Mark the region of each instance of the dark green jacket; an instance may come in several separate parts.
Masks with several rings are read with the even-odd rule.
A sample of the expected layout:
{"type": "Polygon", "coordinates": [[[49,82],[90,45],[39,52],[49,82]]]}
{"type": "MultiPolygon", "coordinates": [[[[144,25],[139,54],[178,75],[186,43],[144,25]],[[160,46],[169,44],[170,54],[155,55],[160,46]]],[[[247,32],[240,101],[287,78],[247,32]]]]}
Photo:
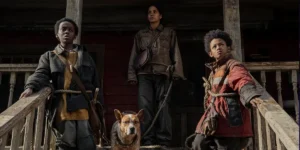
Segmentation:
{"type": "MultiPolygon", "coordinates": [[[[65,66],[52,50],[41,55],[38,66],[33,74],[29,77],[25,86],[25,89],[32,88],[35,93],[46,86],[50,86],[50,80],[52,80],[53,90],[64,89],[64,76],[65,66]]],[[[74,50],[78,51],[78,56],[77,61],[75,66],[74,66],[77,71],[80,78],[86,89],[86,90],[90,90],[95,91],[96,87],[100,88],[100,84],[94,61],[84,47],[79,45],[74,45],[74,50]]],[[[67,111],[74,111],[78,109],[86,108],[88,105],[82,94],[68,94],[67,99],[67,107],[68,105],[67,111]]],[[[70,90],[75,90],[80,91],[73,79],[70,85],[70,90]]],[[[64,52],[58,45],[55,49],[57,50],[59,54],[64,56],[64,52]]],[[[100,91],[97,98],[103,105],[103,96],[100,91]]],[[[54,103],[57,103],[61,94],[57,94],[54,103]]],[[[93,94],[90,94],[90,98],[92,98],[93,94]]]]}

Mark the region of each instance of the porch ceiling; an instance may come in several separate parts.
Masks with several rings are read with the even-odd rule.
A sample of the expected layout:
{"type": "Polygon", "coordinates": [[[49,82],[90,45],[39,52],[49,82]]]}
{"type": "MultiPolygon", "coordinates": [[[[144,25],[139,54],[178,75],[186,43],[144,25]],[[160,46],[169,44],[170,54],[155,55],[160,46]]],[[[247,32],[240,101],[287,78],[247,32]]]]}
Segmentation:
{"type": "MultiPolygon", "coordinates": [[[[1,8],[65,8],[66,4],[66,0],[25,0],[27,1],[21,0],[7,0],[1,2],[1,8]]],[[[106,6],[114,6],[112,7],[120,6],[124,7],[131,6],[141,6],[149,4],[153,2],[155,2],[155,0],[104,0],[85,0],[84,3],[84,8],[96,8],[106,6]]],[[[161,0],[162,3],[173,6],[176,5],[189,6],[208,7],[218,5],[222,5],[223,0],[161,0]]],[[[298,4],[298,0],[283,0],[285,1],[277,0],[240,0],[241,5],[242,4],[251,4],[255,5],[258,4],[263,5],[283,7],[295,7],[295,4],[298,4]]]]}
{"type": "MultiPolygon", "coordinates": [[[[90,30],[114,30],[118,29],[125,30],[133,30],[140,29],[146,22],[145,10],[147,5],[155,1],[153,0],[86,0],[83,3],[83,28],[90,30]]],[[[56,20],[65,16],[66,0],[6,0],[1,3],[0,10],[2,17],[0,24],[0,29],[4,29],[31,28],[52,29],[53,24],[56,20]]],[[[222,27],[223,25],[223,13],[222,0],[161,0],[165,7],[165,13],[163,17],[166,23],[171,26],[181,29],[202,29],[222,27]]],[[[298,0],[285,0],[284,3],[279,0],[240,0],[241,27],[254,27],[268,22],[274,19],[274,9],[283,11],[288,10],[298,12],[298,0]]],[[[287,19],[288,15],[284,20],[294,20],[293,16],[287,19]]]]}

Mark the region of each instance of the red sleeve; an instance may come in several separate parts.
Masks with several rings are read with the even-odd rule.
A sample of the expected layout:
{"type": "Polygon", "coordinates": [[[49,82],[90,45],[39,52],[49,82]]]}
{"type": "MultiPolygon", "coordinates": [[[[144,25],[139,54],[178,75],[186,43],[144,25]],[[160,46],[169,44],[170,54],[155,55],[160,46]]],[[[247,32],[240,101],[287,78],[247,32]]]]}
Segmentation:
{"type": "Polygon", "coordinates": [[[247,69],[242,65],[235,65],[237,66],[233,66],[228,76],[228,82],[230,87],[240,95],[240,99],[243,105],[247,107],[251,107],[250,106],[249,104],[252,99],[256,97],[259,97],[261,94],[257,91],[255,83],[247,69]]]}
{"type": "Polygon", "coordinates": [[[251,84],[255,85],[255,83],[249,73],[247,69],[242,65],[235,65],[237,66],[233,66],[230,71],[228,77],[228,83],[229,85],[232,89],[240,94],[240,91],[243,86],[247,84],[251,84]]]}

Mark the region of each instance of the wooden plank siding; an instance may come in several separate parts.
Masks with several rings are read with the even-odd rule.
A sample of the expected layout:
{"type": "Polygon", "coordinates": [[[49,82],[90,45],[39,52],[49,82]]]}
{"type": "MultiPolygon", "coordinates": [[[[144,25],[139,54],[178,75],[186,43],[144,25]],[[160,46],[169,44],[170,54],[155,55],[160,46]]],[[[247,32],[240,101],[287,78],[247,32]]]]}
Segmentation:
{"type": "Polygon", "coordinates": [[[112,37],[108,36],[107,38],[99,41],[105,45],[104,69],[103,78],[103,90],[105,105],[107,110],[106,115],[105,113],[107,132],[109,136],[111,129],[113,123],[115,122],[114,109],[118,109],[122,111],[128,110],[137,111],[137,86],[129,86],[127,83],[127,71],[129,59],[133,42],[133,38],[126,36],[120,36],[112,37]]]}
{"type": "MultiPolygon", "coordinates": [[[[111,127],[115,120],[113,110],[116,108],[122,111],[129,110],[138,111],[137,101],[138,87],[129,85],[127,83],[127,72],[129,59],[133,42],[134,31],[125,35],[120,35],[112,37],[108,35],[106,39],[98,38],[99,42],[105,46],[105,50],[103,84],[103,91],[105,104],[107,108],[106,119],[107,133],[110,133],[111,127]],[[118,44],[114,43],[118,40],[118,44]]],[[[202,102],[194,97],[193,94],[199,87],[199,92],[202,93],[202,84],[195,87],[191,81],[179,81],[174,83],[172,95],[171,111],[173,128],[173,137],[172,146],[182,146],[186,137],[193,133],[196,125],[203,112],[202,107],[201,109],[202,102]],[[186,123],[182,122],[182,118],[188,120],[186,123]],[[185,127],[185,130],[181,129],[185,127]],[[185,113],[184,116],[181,114],[185,113]],[[183,138],[176,138],[181,137],[183,138]]],[[[204,54],[204,51],[196,51],[189,49],[193,43],[186,43],[180,42],[183,60],[185,60],[186,70],[190,70],[189,65],[194,63],[192,62],[198,58],[194,56],[204,54]]],[[[204,72],[193,71],[196,73],[203,76],[204,72]]],[[[191,75],[191,79],[195,77],[191,75]]],[[[205,67],[201,67],[200,70],[205,67]]]]}

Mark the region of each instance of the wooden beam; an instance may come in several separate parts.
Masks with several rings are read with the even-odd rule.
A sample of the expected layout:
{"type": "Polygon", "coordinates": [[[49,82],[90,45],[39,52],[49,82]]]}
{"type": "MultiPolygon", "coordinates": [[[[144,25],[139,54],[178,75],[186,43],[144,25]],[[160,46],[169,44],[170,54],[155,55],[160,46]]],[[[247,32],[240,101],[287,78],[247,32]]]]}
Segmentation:
{"type": "MultiPolygon", "coordinates": [[[[81,31],[107,30],[132,30],[136,32],[140,29],[145,28],[147,25],[145,21],[146,17],[143,9],[132,7],[120,7],[114,6],[108,7],[88,8],[84,7],[88,1],[85,1],[83,8],[84,12],[84,21],[81,26],[82,26],[81,31]],[[116,10],[118,11],[111,11],[116,10]]],[[[2,22],[0,22],[0,30],[23,30],[27,28],[29,30],[49,30],[53,31],[53,20],[61,19],[61,14],[65,14],[66,10],[58,8],[54,9],[47,8],[43,9],[32,9],[32,11],[22,10],[14,8],[15,9],[7,9],[3,8],[0,12],[2,12],[2,22]],[[34,14],[40,14],[40,16],[47,16],[47,18],[42,18],[34,14]],[[30,19],[26,19],[27,16],[31,16],[30,19]],[[34,25],[32,22],[34,19],[34,25]],[[47,14],[51,13],[51,15],[47,14]]],[[[223,28],[224,19],[222,15],[222,11],[214,13],[210,11],[214,9],[218,10],[223,8],[222,7],[210,8],[201,7],[185,8],[175,7],[175,8],[163,11],[166,13],[164,14],[165,25],[171,24],[177,28],[183,28],[187,30],[198,29],[206,31],[213,28],[223,28]]],[[[241,24],[241,29],[250,28],[256,28],[263,22],[268,22],[274,19],[273,13],[273,9],[267,8],[243,8],[242,12],[240,12],[241,24]]]]}
{"type": "Polygon", "coordinates": [[[39,64],[0,64],[0,72],[34,72],[38,65],[39,64]]]}
{"type": "Polygon", "coordinates": [[[248,62],[244,63],[246,68],[250,71],[263,71],[261,70],[268,71],[272,71],[283,70],[287,71],[294,70],[299,70],[299,61],[295,61],[291,62],[248,62]]]}
{"type": "Polygon", "coordinates": [[[241,45],[241,38],[240,23],[239,0],[223,0],[223,10],[224,26],[224,30],[229,33],[233,41],[233,43],[232,47],[234,51],[232,52],[235,58],[241,61],[244,61],[243,52],[241,45]]]}
{"type": "MultiPolygon", "coordinates": [[[[65,7],[65,4],[60,1],[38,0],[40,1],[34,0],[26,0],[26,4],[21,0],[9,0],[0,5],[0,8],[26,8],[24,9],[31,8],[41,8],[39,9],[49,8],[53,9],[57,8],[61,8],[65,7]]],[[[129,7],[127,6],[141,7],[143,8],[147,6],[145,5],[151,0],[112,0],[100,0],[102,1],[96,0],[87,0],[84,7],[90,9],[90,8],[109,7],[129,7]]],[[[270,4],[270,0],[241,0],[241,4],[244,6],[255,6],[259,5],[260,7],[264,6],[268,6],[272,7],[276,6],[281,7],[294,8],[298,5],[298,1],[296,0],[286,0],[284,7],[280,1],[273,1],[270,4]]],[[[185,1],[175,1],[171,3],[168,3],[168,7],[173,8],[176,6],[180,5],[181,9],[183,7],[192,7],[196,6],[203,7],[213,7],[221,5],[219,0],[189,0],[185,1]]]]}
{"type": "MultiPolygon", "coordinates": [[[[97,8],[89,9],[84,9],[84,24],[103,24],[101,23],[109,24],[139,24],[146,23],[145,21],[147,16],[143,12],[145,11],[138,8],[123,7],[121,8],[111,7],[101,7],[97,8]],[[101,17],[101,19],[97,18],[101,17]],[[111,11],[116,10],[118,11],[111,11]]],[[[49,24],[53,29],[54,22],[52,21],[60,18],[62,13],[66,13],[66,9],[32,9],[32,11],[26,11],[18,9],[5,9],[1,10],[2,14],[3,20],[0,24],[9,27],[9,26],[24,25],[29,25],[33,27],[45,24],[49,24]],[[47,15],[51,12],[51,16],[47,16],[47,18],[43,18],[33,15],[37,13],[43,15],[47,15]],[[31,19],[26,19],[25,20],[26,16],[33,16],[29,18],[31,19]],[[33,25],[32,20],[35,20],[33,25]],[[14,15],[14,18],[10,17],[14,15]]],[[[222,12],[211,13],[211,8],[194,7],[196,8],[185,8],[180,11],[178,9],[166,10],[164,15],[165,23],[188,24],[199,24],[199,20],[206,24],[209,23],[217,23],[223,26],[223,19],[222,12]],[[177,19],[179,17],[182,19],[177,19]]],[[[241,22],[247,23],[252,23],[256,22],[259,23],[269,21],[274,19],[273,13],[273,9],[267,8],[243,8],[243,11],[239,13],[241,13],[241,22]]],[[[222,7],[212,8],[215,9],[222,9],[222,7]]]]}
{"type": "Polygon", "coordinates": [[[76,39],[74,41],[75,44],[80,44],[81,36],[81,32],[82,16],[82,8],[83,0],[67,0],[66,17],[74,20],[77,25],[79,30],[78,29],[78,34],[76,39]]]}

